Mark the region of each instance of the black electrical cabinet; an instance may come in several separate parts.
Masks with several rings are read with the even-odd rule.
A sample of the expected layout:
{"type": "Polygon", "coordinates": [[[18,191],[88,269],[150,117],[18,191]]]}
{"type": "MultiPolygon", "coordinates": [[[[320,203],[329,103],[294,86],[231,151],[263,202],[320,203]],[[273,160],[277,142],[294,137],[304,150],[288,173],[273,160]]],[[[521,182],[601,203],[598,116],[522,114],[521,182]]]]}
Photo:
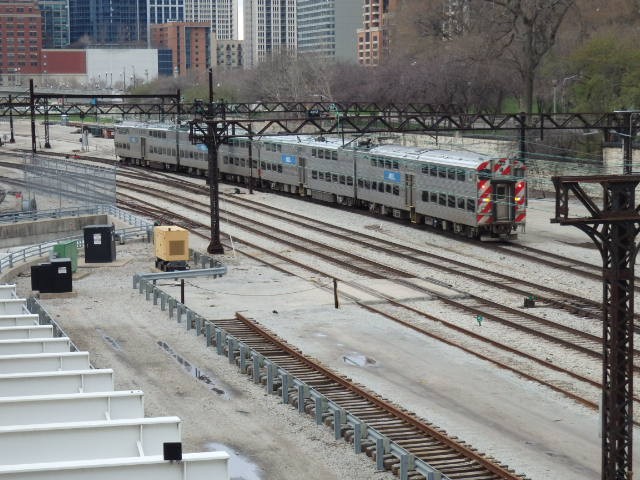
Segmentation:
{"type": "Polygon", "coordinates": [[[115,226],[111,225],[90,225],[83,228],[84,238],[85,263],[109,263],[116,260],[115,226]]]}
{"type": "Polygon", "coordinates": [[[45,263],[37,265],[31,267],[31,286],[32,290],[42,293],[60,293],[71,292],[73,287],[72,278],[72,272],[71,259],[65,258],[52,260],[50,263],[45,263]]]}

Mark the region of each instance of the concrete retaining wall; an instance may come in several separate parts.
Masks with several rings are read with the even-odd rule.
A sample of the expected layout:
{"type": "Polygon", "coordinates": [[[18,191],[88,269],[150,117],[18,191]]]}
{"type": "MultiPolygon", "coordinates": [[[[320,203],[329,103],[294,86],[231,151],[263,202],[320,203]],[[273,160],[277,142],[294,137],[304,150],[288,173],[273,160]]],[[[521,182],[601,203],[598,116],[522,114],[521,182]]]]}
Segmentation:
{"type": "Polygon", "coordinates": [[[52,234],[58,234],[54,236],[62,237],[82,234],[83,226],[98,224],[107,224],[109,220],[108,215],[85,215],[87,216],[67,217],[59,219],[39,220],[31,222],[23,222],[8,224],[0,224],[0,248],[12,247],[40,243],[52,240],[52,234]]]}

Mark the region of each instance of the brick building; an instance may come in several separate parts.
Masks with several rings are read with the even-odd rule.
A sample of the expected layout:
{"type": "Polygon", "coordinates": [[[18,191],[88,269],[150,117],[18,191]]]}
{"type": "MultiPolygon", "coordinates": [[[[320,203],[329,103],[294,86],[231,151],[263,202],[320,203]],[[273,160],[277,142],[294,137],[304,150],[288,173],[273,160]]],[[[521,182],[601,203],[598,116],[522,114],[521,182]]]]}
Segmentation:
{"type": "Polygon", "coordinates": [[[397,9],[399,0],[364,0],[363,9],[363,28],[358,29],[358,60],[360,64],[368,66],[377,66],[389,55],[389,34],[390,18],[397,9]]]}
{"type": "Polygon", "coordinates": [[[212,33],[210,24],[203,22],[170,22],[163,24],[155,24],[150,26],[151,38],[151,44],[155,48],[172,50],[173,68],[179,75],[195,74],[197,76],[204,75],[212,65],[212,33]]]}
{"type": "Polygon", "coordinates": [[[41,14],[36,0],[3,0],[0,4],[0,84],[7,85],[19,85],[23,83],[24,75],[41,73],[42,67],[42,49],[43,43],[41,14]]]}

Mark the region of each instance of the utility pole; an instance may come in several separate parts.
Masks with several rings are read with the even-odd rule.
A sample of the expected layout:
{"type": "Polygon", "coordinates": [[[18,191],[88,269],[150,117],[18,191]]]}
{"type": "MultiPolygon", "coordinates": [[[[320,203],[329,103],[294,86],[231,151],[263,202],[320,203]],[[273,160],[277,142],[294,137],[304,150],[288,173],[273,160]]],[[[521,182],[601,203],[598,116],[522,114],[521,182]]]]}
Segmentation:
{"type": "MultiPolygon", "coordinates": [[[[220,141],[220,137],[216,123],[207,122],[207,138],[206,143],[208,151],[208,178],[210,190],[210,224],[211,240],[206,252],[212,254],[224,254],[224,249],[220,241],[219,208],[218,158],[218,149],[220,141]]],[[[208,116],[211,120],[220,113],[224,116],[224,106],[222,106],[222,112],[217,112],[218,108],[214,108],[213,97],[213,72],[211,68],[209,70],[209,95],[208,116]]],[[[227,129],[223,118],[222,128],[227,129]]]]}
{"type": "Polygon", "coordinates": [[[564,225],[573,225],[586,233],[594,242],[601,253],[603,261],[603,364],[601,428],[602,432],[602,480],[631,480],[633,473],[632,453],[633,433],[633,404],[634,270],[637,247],[636,237],[640,231],[640,213],[635,204],[636,187],[640,181],[640,175],[629,174],[619,176],[561,177],[552,177],[556,190],[556,217],[550,221],[564,225]],[[586,208],[591,217],[569,217],[569,192],[573,192],[586,208]],[[600,184],[602,188],[602,207],[598,205],[582,188],[581,183],[600,184]]]}
{"type": "Polygon", "coordinates": [[[10,93],[8,97],[9,107],[9,112],[10,134],[10,138],[9,143],[15,143],[14,130],[13,115],[13,111],[12,96],[10,93]]]}

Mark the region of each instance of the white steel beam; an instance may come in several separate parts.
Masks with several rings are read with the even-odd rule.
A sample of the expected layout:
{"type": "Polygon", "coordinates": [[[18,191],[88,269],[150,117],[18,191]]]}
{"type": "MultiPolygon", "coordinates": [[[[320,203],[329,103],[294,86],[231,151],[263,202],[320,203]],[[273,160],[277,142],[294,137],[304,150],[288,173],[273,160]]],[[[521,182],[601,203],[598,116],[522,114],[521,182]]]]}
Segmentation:
{"type": "Polygon", "coordinates": [[[14,284],[4,284],[0,285],[0,299],[8,299],[15,298],[16,296],[16,285],[14,284]]]}
{"type": "Polygon", "coordinates": [[[28,313],[26,309],[26,299],[0,299],[0,315],[6,315],[21,314],[28,313]]]}
{"type": "Polygon", "coordinates": [[[0,340],[0,355],[11,355],[37,353],[70,352],[71,344],[70,339],[66,337],[55,337],[57,338],[39,339],[0,340]]]}
{"type": "Polygon", "coordinates": [[[105,392],[113,390],[113,369],[91,369],[89,370],[8,374],[0,375],[0,397],[71,393],[94,392],[105,392]]]}
{"type": "Polygon", "coordinates": [[[44,338],[53,338],[53,329],[52,325],[34,325],[32,326],[18,326],[0,327],[0,340],[15,339],[44,338]]]}
{"type": "Polygon", "coordinates": [[[144,417],[144,401],[143,392],[138,390],[124,391],[26,396],[0,398],[0,426],[68,422],[127,419],[144,417]]]}
{"type": "Polygon", "coordinates": [[[39,316],[36,314],[16,314],[12,315],[0,315],[0,327],[20,326],[39,325],[39,316]]]}
{"type": "Polygon", "coordinates": [[[0,356],[0,374],[37,372],[57,371],[72,370],[85,370],[90,369],[89,352],[61,352],[57,353],[27,354],[0,356]]]}
{"type": "Polygon", "coordinates": [[[74,461],[104,458],[116,458],[163,454],[163,442],[181,442],[180,418],[175,417],[123,419],[122,420],[39,424],[0,427],[0,464],[5,465],[39,462],[74,461]]]}
{"type": "Polygon", "coordinates": [[[184,454],[182,462],[171,462],[163,460],[163,456],[156,456],[68,462],[43,463],[0,467],[0,480],[58,480],[62,478],[66,480],[120,480],[125,479],[148,480],[229,480],[228,463],[229,455],[225,452],[202,452],[198,453],[184,454]]]}

